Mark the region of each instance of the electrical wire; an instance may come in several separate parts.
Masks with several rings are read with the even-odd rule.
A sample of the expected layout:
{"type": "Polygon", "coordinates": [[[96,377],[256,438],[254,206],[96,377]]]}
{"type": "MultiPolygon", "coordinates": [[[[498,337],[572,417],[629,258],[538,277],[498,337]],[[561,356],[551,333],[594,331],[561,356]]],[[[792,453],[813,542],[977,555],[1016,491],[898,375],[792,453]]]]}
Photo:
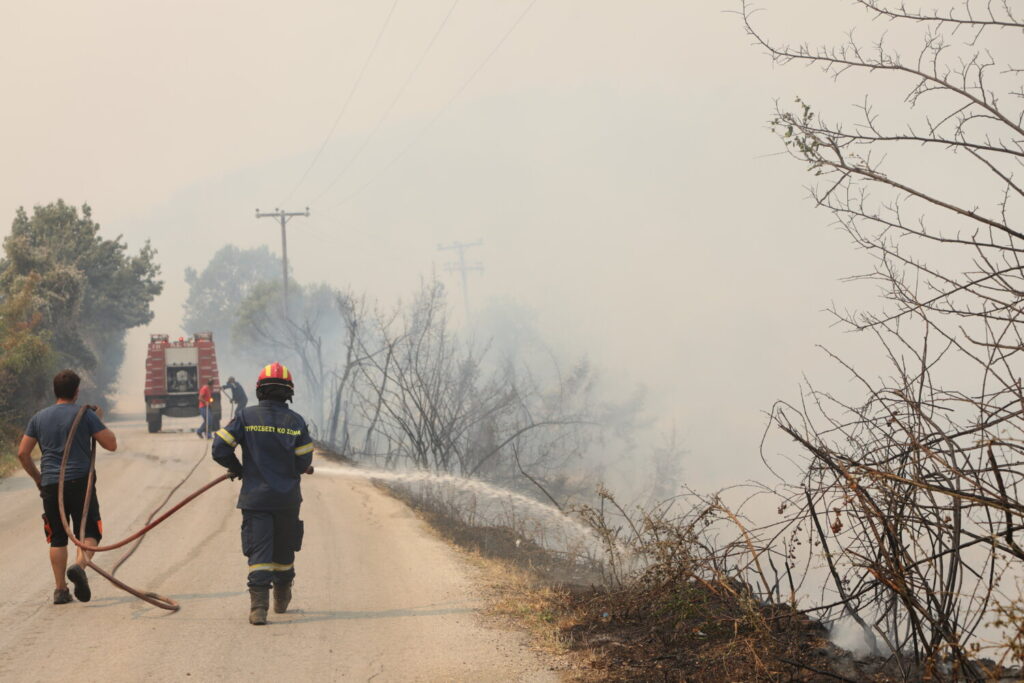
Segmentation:
{"type": "Polygon", "coordinates": [[[328,185],[314,198],[305,204],[313,205],[325,195],[339,182],[358,159],[363,151],[374,137],[399,101],[418,72],[448,22],[460,0],[454,0],[429,42],[397,93],[376,123],[375,127],[365,136],[359,146],[342,169],[328,185]]]}
{"type": "MultiPolygon", "coordinates": [[[[404,241],[396,241],[390,236],[362,228],[355,224],[345,223],[344,230],[346,235],[357,234],[365,239],[384,244],[389,253],[402,252],[412,255],[423,254],[421,249],[404,241]]],[[[344,239],[339,232],[337,223],[333,221],[324,225],[311,217],[303,231],[310,233],[318,240],[318,244],[349,248],[353,245],[350,239],[344,239]]]]}
{"type": "Polygon", "coordinates": [[[468,87],[484,68],[522,22],[538,0],[531,0],[519,16],[494,47],[478,65],[455,93],[427,124],[423,126],[407,145],[365,182],[347,195],[331,208],[337,208],[347,203],[360,194],[403,157],[413,148],[447,111],[453,103],[468,87]]]}
{"type": "Polygon", "coordinates": [[[382,25],[351,89],[322,144],[296,184],[278,206],[283,206],[302,185],[328,145],[340,122],[346,113],[364,77],[369,64],[374,56],[394,13],[399,0],[394,0],[382,25]]]}

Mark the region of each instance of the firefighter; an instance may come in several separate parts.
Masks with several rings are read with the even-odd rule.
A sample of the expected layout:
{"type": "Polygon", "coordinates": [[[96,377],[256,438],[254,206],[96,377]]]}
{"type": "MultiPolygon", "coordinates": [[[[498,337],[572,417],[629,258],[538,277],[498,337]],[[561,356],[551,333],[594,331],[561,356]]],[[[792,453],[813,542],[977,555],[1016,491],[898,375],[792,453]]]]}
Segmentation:
{"type": "Polygon", "coordinates": [[[199,437],[208,439],[212,438],[210,431],[210,423],[212,404],[214,400],[212,389],[214,382],[212,378],[207,380],[206,384],[199,390],[198,399],[199,411],[203,421],[196,432],[199,437]]]}
{"type": "Polygon", "coordinates": [[[225,427],[216,432],[212,450],[214,460],[228,469],[232,478],[241,476],[242,483],[237,505],[242,512],[242,549],[248,560],[248,586],[250,594],[250,624],[265,625],[269,606],[269,594],[272,586],[275,613],[285,613],[291,599],[295,552],[301,549],[304,523],[298,518],[301,502],[300,475],[311,471],[313,445],[304,419],[285,404],[293,398],[294,386],[292,375],[286,367],[276,362],[263,367],[256,385],[257,405],[246,408],[225,427]],[[242,461],[237,460],[234,450],[240,444],[242,449],[242,461]]]}
{"type": "Polygon", "coordinates": [[[233,415],[236,418],[246,406],[248,401],[246,393],[241,385],[231,376],[223,386],[223,389],[230,392],[230,400],[236,406],[233,415]]]}

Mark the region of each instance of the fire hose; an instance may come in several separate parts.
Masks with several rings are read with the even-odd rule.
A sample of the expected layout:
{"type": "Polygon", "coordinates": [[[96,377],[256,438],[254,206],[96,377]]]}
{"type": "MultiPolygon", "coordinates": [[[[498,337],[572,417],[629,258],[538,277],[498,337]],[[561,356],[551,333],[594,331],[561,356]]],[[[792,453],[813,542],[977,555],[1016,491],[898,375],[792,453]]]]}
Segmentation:
{"type": "MultiPolygon", "coordinates": [[[[228,474],[221,475],[192,493],[154,520],[153,517],[167,501],[177,488],[173,489],[164,502],[153,513],[143,528],[115,543],[94,546],[84,543],[76,536],[65,511],[63,496],[67,463],[77,430],[85,412],[91,406],[81,406],[71,426],[64,449],[59,473],[58,490],[58,502],[61,519],[69,539],[79,548],[88,552],[103,552],[118,549],[142,537],[190,502],[216,485],[229,478],[228,474]]],[[[180,604],[170,598],[154,592],[146,592],[133,588],[98,566],[87,557],[84,564],[119,588],[152,605],[170,611],[180,610],[180,604]]],[[[96,441],[91,440],[90,465],[83,505],[80,533],[84,531],[92,496],[95,476],[96,441]]],[[[114,572],[134,550],[134,548],[115,565],[114,572]]]]}

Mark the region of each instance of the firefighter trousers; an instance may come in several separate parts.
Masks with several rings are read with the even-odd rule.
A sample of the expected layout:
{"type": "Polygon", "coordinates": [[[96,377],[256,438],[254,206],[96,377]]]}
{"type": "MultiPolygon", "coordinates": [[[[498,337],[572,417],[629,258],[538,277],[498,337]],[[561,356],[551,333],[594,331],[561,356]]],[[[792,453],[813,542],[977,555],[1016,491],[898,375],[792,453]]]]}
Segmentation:
{"type": "Polygon", "coordinates": [[[304,526],[299,517],[299,507],[274,510],[256,510],[242,509],[241,547],[248,560],[248,588],[268,587],[274,584],[290,584],[295,576],[294,565],[295,552],[301,549],[304,526]]]}

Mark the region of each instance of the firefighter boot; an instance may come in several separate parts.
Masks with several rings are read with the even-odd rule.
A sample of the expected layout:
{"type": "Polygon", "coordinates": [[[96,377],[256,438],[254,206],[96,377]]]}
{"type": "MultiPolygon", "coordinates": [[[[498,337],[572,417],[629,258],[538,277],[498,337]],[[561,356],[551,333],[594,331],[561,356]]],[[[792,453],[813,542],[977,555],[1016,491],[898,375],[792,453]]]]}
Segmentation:
{"type": "Polygon", "coordinates": [[[263,625],[267,623],[267,613],[269,606],[269,587],[249,588],[251,602],[249,618],[250,625],[263,625]]]}
{"type": "Polygon", "coordinates": [[[291,588],[293,583],[289,582],[287,583],[275,583],[273,586],[273,606],[274,612],[280,614],[286,612],[292,596],[291,588]]]}

